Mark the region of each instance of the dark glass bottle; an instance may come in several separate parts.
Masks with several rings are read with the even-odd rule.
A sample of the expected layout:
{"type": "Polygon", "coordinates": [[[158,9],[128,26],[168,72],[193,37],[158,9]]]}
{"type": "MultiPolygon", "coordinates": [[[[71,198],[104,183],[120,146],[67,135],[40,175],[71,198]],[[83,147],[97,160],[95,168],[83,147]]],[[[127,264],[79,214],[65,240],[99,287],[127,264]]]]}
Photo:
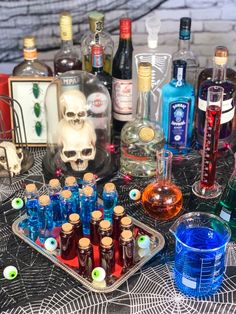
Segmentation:
{"type": "Polygon", "coordinates": [[[79,272],[80,274],[88,279],[91,279],[91,274],[94,267],[93,249],[90,240],[87,238],[81,238],[78,243],[78,252],[79,268],[79,272]]]}
{"type": "Polygon", "coordinates": [[[98,245],[99,243],[100,238],[98,229],[99,227],[99,223],[102,221],[103,217],[102,212],[98,210],[91,212],[90,230],[90,235],[91,243],[94,245],[98,245]]]}
{"type": "Polygon", "coordinates": [[[232,139],[233,123],[234,116],[235,110],[235,106],[234,102],[236,87],[231,81],[226,80],[226,67],[228,56],[228,52],[227,47],[219,46],[215,48],[214,65],[212,79],[208,79],[202,82],[199,88],[198,102],[197,121],[197,138],[200,145],[202,146],[203,143],[204,133],[205,117],[207,101],[207,92],[209,87],[215,85],[220,86],[224,88],[224,95],[223,99],[221,121],[220,134],[218,146],[218,149],[223,149],[227,147],[226,143],[230,143],[232,139]]]}
{"type": "Polygon", "coordinates": [[[135,248],[134,244],[134,240],[132,232],[129,230],[125,230],[121,233],[119,243],[119,260],[124,272],[128,269],[133,266],[134,262],[134,256],[135,256],[134,252],[135,248]]]}
{"type": "Polygon", "coordinates": [[[66,260],[70,260],[74,258],[77,255],[76,250],[75,242],[74,240],[73,225],[69,223],[66,223],[62,225],[60,233],[60,253],[62,258],[66,260]]]}
{"type": "Polygon", "coordinates": [[[120,234],[120,222],[122,218],[126,215],[125,210],[123,206],[117,205],[119,206],[115,206],[113,212],[113,239],[118,240],[119,240],[120,234]]]}
{"type": "Polygon", "coordinates": [[[56,54],[54,58],[54,69],[55,75],[59,75],[67,71],[74,70],[81,70],[82,68],[82,63],[80,59],[80,54],[73,46],[73,40],[72,21],[72,17],[70,13],[68,12],[63,12],[60,16],[60,28],[61,44],[61,48],[56,54]]]}
{"type": "Polygon", "coordinates": [[[100,240],[104,237],[112,237],[112,226],[110,221],[106,220],[102,220],[99,224],[98,233],[99,231],[100,240]]]}
{"type": "Polygon", "coordinates": [[[126,122],[132,120],[132,54],[133,50],[131,32],[131,27],[132,23],[131,19],[127,18],[121,18],[120,21],[120,34],[119,45],[116,53],[113,60],[112,77],[112,94],[113,116],[113,127],[115,131],[119,133],[126,122]]]}
{"type": "Polygon", "coordinates": [[[131,218],[127,216],[128,217],[123,217],[120,222],[120,232],[124,231],[125,230],[129,230],[133,232],[134,227],[133,222],[131,218]]]}
{"type": "Polygon", "coordinates": [[[81,220],[79,214],[75,213],[69,215],[69,224],[70,222],[73,226],[74,233],[74,237],[76,246],[79,240],[79,239],[83,237],[83,228],[81,220]]]}
{"type": "Polygon", "coordinates": [[[115,269],[115,258],[114,245],[113,241],[111,237],[104,237],[101,239],[100,246],[100,264],[101,266],[106,272],[107,277],[109,277],[115,269]]]}

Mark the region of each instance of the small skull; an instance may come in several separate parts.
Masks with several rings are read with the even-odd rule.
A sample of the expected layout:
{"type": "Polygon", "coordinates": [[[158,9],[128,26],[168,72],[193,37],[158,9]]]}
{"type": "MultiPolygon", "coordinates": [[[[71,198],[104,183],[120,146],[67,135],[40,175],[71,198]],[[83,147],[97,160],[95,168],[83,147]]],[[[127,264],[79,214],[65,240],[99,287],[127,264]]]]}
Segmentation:
{"type": "Polygon", "coordinates": [[[78,129],[82,128],[84,123],[87,116],[86,103],[86,99],[85,95],[81,92],[77,90],[70,90],[63,92],[61,96],[60,97],[60,104],[62,112],[63,118],[70,124],[74,127],[78,129]]]}
{"type": "Polygon", "coordinates": [[[21,169],[21,165],[23,158],[23,153],[22,149],[16,149],[15,145],[13,143],[9,142],[1,142],[0,145],[0,164],[5,170],[10,171],[11,176],[17,175],[20,173],[21,169]],[[8,164],[7,166],[7,162],[8,160],[8,164]],[[5,151],[4,149],[5,147],[5,151]],[[9,165],[9,169],[8,167],[9,165]]]}

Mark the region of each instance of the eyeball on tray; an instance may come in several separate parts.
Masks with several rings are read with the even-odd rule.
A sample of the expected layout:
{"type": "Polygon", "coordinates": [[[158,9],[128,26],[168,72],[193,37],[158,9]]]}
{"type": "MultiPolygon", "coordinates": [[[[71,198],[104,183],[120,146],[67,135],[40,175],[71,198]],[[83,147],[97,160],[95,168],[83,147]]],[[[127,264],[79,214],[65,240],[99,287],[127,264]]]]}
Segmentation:
{"type": "Polygon", "coordinates": [[[148,249],[150,246],[150,237],[147,235],[139,235],[137,239],[137,244],[139,248],[144,249],[148,249]]]}
{"type": "Polygon", "coordinates": [[[106,272],[105,272],[104,268],[100,267],[97,267],[93,269],[92,273],[92,277],[93,281],[100,282],[104,280],[106,276],[106,272]]]}
{"type": "Polygon", "coordinates": [[[45,249],[48,251],[52,252],[56,250],[57,248],[57,242],[55,238],[51,237],[47,239],[46,240],[44,244],[45,249]]]}
{"type": "Polygon", "coordinates": [[[137,189],[132,189],[129,193],[130,200],[131,199],[136,201],[139,200],[141,197],[141,192],[137,189]]]}
{"type": "Polygon", "coordinates": [[[3,274],[4,278],[9,279],[7,280],[12,280],[16,278],[18,274],[18,271],[16,267],[14,266],[8,266],[3,270],[3,274]]]}
{"type": "Polygon", "coordinates": [[[20,198],[14,198],[11,203],[12,208],[15,209],[19,209],[23,208],[24,204],[24,201],[20,198]]]}

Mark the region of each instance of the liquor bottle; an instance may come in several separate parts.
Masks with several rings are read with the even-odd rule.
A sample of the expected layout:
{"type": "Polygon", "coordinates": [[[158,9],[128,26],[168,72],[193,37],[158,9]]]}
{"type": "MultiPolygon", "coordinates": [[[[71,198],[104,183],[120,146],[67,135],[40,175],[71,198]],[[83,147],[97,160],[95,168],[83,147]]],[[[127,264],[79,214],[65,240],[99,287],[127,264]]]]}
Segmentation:
{"type": "Polygon", "coordinates": [[[36,45],[36,41],[34,36],[25,36],[23,40],[24,49],[23,50],[24,57],[24,61],[14,67],[12,75],[15,76],[30,76],[37,77],[41,76],[46,77],[51,76],[53,75],[52,71],[49,66],[42,62],[38,60],[38,55],[36,45]]]}
{"type": "Polygon", "coordinates": [[[196,85],[198,66],[199,68],[199,63],[197,58],[191,50],[190,47],[191,25],[191,18],[187,17],[183,17],[180,19],[179,40],[179,44],[178,51],[174,53],[172,57],[173,61],[176,60],[183,60],[187,62],[186,81],[195,87],[196,85]]]}
{"type": "Polygon", "coordinates": [[[50,199],[48,195],[43,195],[39,197],[38,215],[39,231],[39,239],[41,243],[44,243],[47,238],[51,237],[53,229],[53,210],[52,205],[50,199]]]}
{"type": "Polygon", "coordinates": [[[61,186],[60,181],[57,179],[51,179],[49,182],[49,187],[48,185],[49,191],[49,196],[52,204],[53,210],[53,216],[54,226],[61,226],[63,221],[63,215],[61,211],[60,204],[60,193],[62,189],[61,186]]]}
{"type": "Polygon", "coordinates": [[[202,82],[199,88],[198,99],[197,122],[197,136],[198,142],[201,146],[203,145],[204,131],[205,118],[207,102],[207,92],[209,87],[214,85],[224,87],[224,92],[222,108],[220,132],[218,147],[219,150],[225,149],[227,147],[226,143],[230,143],[232,140],[233,122],[235,110],[235,105],[234,105],[236,90],[236,86],[230,81],[226,80],[226,68],[228,56],[228,51],[226,47],[222,46],[218,46],[215,50],[214,63],[213,74],[212,79],[209,79],[202,82]]]}
{"type": "Polygon", "coordinates": [[[92,74],[96,75],[98,78],[108,90],[108,91],[111,97],[112,91],[112,78],[110,74],[106,73],[103,69],[103,49],[102,45],[95,44],[97,45],[92,45],[91,49],[92,59],[92,74]]]}
{"type": "Polygon", "coordinates": [[[120,170],[123,173],[137,177],[154,176],[156,167],[156,151],[163,147],[163,140],[164,138],[162,129],[158,123],[150,121],[150,109],[151,103],[150,99],[151,89],[151,75],[152,71],[151,64],[147,62],[142,62],[139,64],[138,77],[138,88],[139,92],[136,116],[134,120],[126,123],[121,132],[121,147],[120,170]]]}
{"type": "Polygon", "coordinates": [[[72,17],[70,13],[68,12],[63,12],[60,16],[60,29],[61,45],[61,49],[55,54],[54,59],[54,71],[55,75],[59,75],[62,73],[73,70],[81,70],[82,68],[82,63],[80,59],[80,52],[76,49],[74,48],[73,43],[72,17]]]}
{"type": "Polygon", "coordinates": [[[118,198],[118,194],[116,188],[116,186],[112,183],[109,182],[104,185],[102,196],[104,212],[104,219],[109,221],[112,222],[113,209],[117,204],[118,198]]]}
{"type": "Polygon", "coordinates": [[[121,18],[120,21],[120,32],[119,45],[113,60],[112,73],[112,94],[113,116],[113,127],[115,131],[119,133],[126,122],[132,120],[132,55],[133,49],[131,33],[131,27],[132,23],[131,19],[127,18],[121,18]]]}
{"type": "Polygon", "coordinates": [[[162,126],[164,131],[165,141],[166,142],[165,147],[173,152],[173,154],[186,154],[191,146],[192,135],[193,131],[194,111],[195,98],[194,95],[194,89],[192,85],[185,81],[186,71],[186,61],[180,60],[174,60],[173,63],[173,77],[169,84],[164,85],[162,89],[162,126]]]}
{"type": "Polygon", "coordinates": [[[91,46],[97,44],[102,45],[104,53],[104,72],[111,74],[112,68],[112,61],[113,55],[114,43],[111,37],[108,33],[104,31],[104,14],[96,11],[91,11],[88,16],[89,22],[89,26],[90,30],[82,37],[81,42],[82,58],[83,66],[83,70],[85,70],[90,73],[92,69],[91,46]]]}

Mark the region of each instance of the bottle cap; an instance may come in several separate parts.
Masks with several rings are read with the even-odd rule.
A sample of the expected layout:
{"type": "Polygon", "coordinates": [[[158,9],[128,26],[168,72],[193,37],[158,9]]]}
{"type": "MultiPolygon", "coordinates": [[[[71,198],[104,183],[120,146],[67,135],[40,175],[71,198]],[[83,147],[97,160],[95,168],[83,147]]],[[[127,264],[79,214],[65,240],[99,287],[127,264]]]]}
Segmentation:
{"type": "Polygon", "coordinates": [[[108,248],[112,247],[113,243],[113,241],[111,237],[103,237],[101,240],[101,246],[105,247],[103,248],[108,248]]]}
{"type": "Polygon", "coordinates": [[[115,191],[116,189],[115,184],[110,182],[108,184],[107,182],[104,186],[104,191],[108,193],[111,192],[115,191]]]}
{"type": "Polygon", "coordinates": [[[36,41],[34,36],[29,36],[31,35],[24,37],[23,42],[24,48],[23,52],[25,61],[26,60],[33,60],[37,59],[37,50],[35,46],[36,45],[36,41]]]}
{"type": "Polygon", "coordinates": [[[94,191],[92,187],[91,186],[87,186],[83,188],[82,193],[87,196],[92,196],[94,191]]]}
{"type": "Polygon", "coordinates": [[[138,65],[138,90],[141,92],[147,92],[151,90],[151,85],[152,71],[152,67],[151,63],[147,62],[140,62],[138,65]]]}
{"type": "Polygon", "coordinates": [[[95,212],[94,210],[91,214],[92,221],[93,220],[97,221],[101,219],[102,219],[103,214],[102,213],[101,211],[97,210],[95,212]]]}
{"type": "Polygon", "coordinates": [[[123,39],[127,39],[131,38],[132,30],[132,20],[129,18],[121,18],[120,21],[120,38],[123,39]]]}
{"type": "Polygon", "coordinates": [[[78,245],[81,249],[85,249],[90,247],[91,243],[90,244],[90,239],[84,237],[82,238],[78,241],[78,245]]]}
{"type": "Polygon", "coordinates": [[[103,30],[104,24],[104,14],[100,12],[96,11],[91,11],[88,16],[89,22],[90,31],[94,33],[101,32],[103,30]]]}
{"type": "Polygon", "coordinates": [[[73,213],[69,215],[69,222],[72,224],[78,223],[80,221],[80,217],[79,214],[75,213],[73,213]]]}
{"type": "Polygon", "coordinates": [[[131,225],[132,225],[132,219],[129,217],[124,217],[120,220],[122,221],[120,222],[122,226],[127,227],[131,225]]]}
{"type": "Polygon", "coordinates": [[[123,239],[121,240],[127,241],[131,240],[133,237],[132,231],[128,230],[124,230],[123,232],[122,230],[120,237],[123,239]]]}
{"type": "Polygon", "coordinates": [[[34,36],[30,35],[29,35],[25,37],[24,36],[23,42],[24,48],[34,48],[36,44],[36,41],[34,36]]]}
{"type": "Polygon", "coordinates": [[[69,199],[72,195],[71,191],[69,190],[62,190],[64,191],[60,191],[62,192],[60,193],[63,198],[65,199],[69,199]]]}
{"type": "Polygon", "coordinates": [[[50,204],[50,199],[48,195],[43,195],[41,196],[40,196],[38,200],[39,200],[40,205],[45,206],[50,204]]]}
{"type": "Polygon", "coordinates": [[[61,39],[65,41],[69,41],[72,40],[72,17],[70,13],[68,12],[62,12],[60,15],[60,33],[61,39]]]}
{"type": "Polygon", "coordinates": [[[179,35],[179,39],[184,40],[188,40],[190,39],[191,29],[191,18],[187,17],[182,17],[180,20],[180,26],[179,35]]]}
{"type": "Polygon", "coordinates": [[[37,189],[35,184],[27,184],[25,188],[28,193],[35,192],[37,189]]]}
{"type": "Polygon", "coordinates": [[[61,226],[63,232],[67,233],[71,233],[73,229],[73,225],[70,223],[66,223],[62,224],[62,228],[61,226]]]}
{"type": "Polygon", "coordinates": [[[161,25],[161,21],[156,15],[146,19],[145,23],[146,29],[148,33],[148,47],[152,49],[153,49],[157,48],[158,44],[158,34],[160,30],[161,25]]]}
{"type": "Polygon", "coordinates": [[[222,46],[217,46],[215,49],[215,53],[214,60],[217,65],[223,65],[227,63],[228,57],[228,49],[226,47],[222,46]]]}
{"type": "Polygon", "coordinates": [[[67,178],[66,176],[65,183],[67,186],[73,186],[76,182],[76,178],[73,176],[68,176],[67,178]]]}
{"type": "Polygon", "coordinates": [[[53,188],[60,187],[60,181],[57,179],[51,179],[49,182],[49,186],[53,188]]]}
{"type": "Polygon", "coordinates": [[[94,178],[94,174],[90,172],[86,173],[85,173],[83,177],[83,180],[89,182],[93,180],[94,178]]]}
{"type": "Polygon", "coordinates": [[[109,230],[111,228],[111,224],[110,221],[106,220],[102,220],[99,224],[100,229],[107,230],[109,230]]]}
{"type": "Polygon", "coordinates": [[[125,212],[125,210],[123,206],[119,205],[117,206],[115,206],[113,210],[115,215],[118,216],[122,216],[125,212]]]}
{"type": "Polygon", "coordinates": [[[173,78],[177,80],[178,81],[180,81],[185,80],[186,74],[186,69],[187,65],[186,61],[182,60],[174,60],[173,63],[173,78]]]}

